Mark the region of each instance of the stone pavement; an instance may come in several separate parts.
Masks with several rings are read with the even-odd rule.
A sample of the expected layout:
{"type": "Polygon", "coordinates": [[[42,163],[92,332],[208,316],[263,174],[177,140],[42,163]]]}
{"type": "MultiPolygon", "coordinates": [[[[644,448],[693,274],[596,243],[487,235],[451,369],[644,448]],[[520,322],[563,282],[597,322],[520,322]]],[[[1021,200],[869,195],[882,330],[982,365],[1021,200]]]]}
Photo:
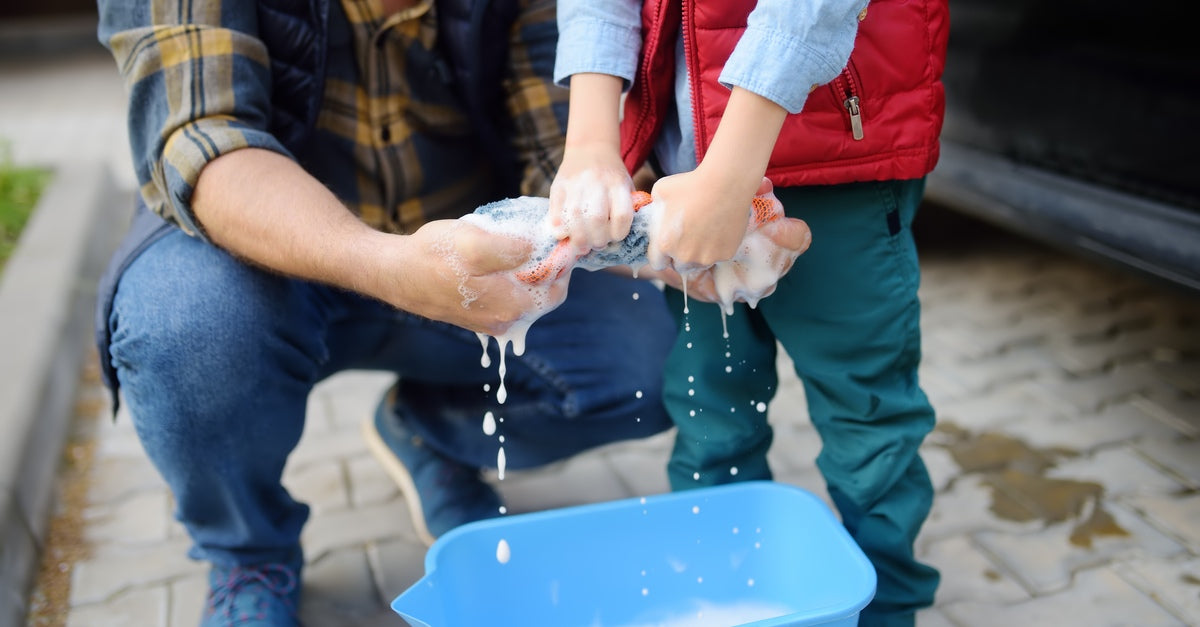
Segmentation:
{"type": "MultiPolygon", "coordinates": [[[[921,627],[1028,625],[1200,625],[1200,302],[1122,273],[943,215],[949,233],[923,233],[924,386],[940,412],[940,427],[922,449],[938,490],[932,515],[918,540],[919,554],[943,571],[937,606],[920,614],[921,627]]],[[[75,545],[47,548],[49,570],[69,572],[69,592],[57,597],[35,594],[34,604],[54,603],[68,625],[195,625],[205,593],[204,567],[186,560],[187,537],[172,518],[171,498],[142,452],[126,415],[113,422],[92,365],[83,376],[64,476],[60,520],[76,520],[75,545]]],[[[350,371],[320,384],[310,398],[307,429],[286,470],[285,484],[314,510],[303,537],[307,560],[303,617],[312,626],[403,625],[386,604],[422,574],[425,548],[414,536],[401,495],[367,451],[357,429],[391,379],[385,374],[350,371]]],[[[15,140],[15,155],[54,164],[66,154],[93,153],[123,173],[128,158],[120,138],[120,89],[108,60],[91,58],[28,73],[0,64],[0,135],[15,140]],[[74,96],[82,88],[88,95],[84,108],[74,96]]],[[[664,492],[670,433],[648,440],[610,446],[534,472],[510,472],[497,484],[514,512],[664,492]]],[[[794,376],[784,376],[769,413],[777,435],[770,457],[778,479],[823,494],[822,480],[812,464],[820,443],[805,415],[802,386],[794,376]]]]}

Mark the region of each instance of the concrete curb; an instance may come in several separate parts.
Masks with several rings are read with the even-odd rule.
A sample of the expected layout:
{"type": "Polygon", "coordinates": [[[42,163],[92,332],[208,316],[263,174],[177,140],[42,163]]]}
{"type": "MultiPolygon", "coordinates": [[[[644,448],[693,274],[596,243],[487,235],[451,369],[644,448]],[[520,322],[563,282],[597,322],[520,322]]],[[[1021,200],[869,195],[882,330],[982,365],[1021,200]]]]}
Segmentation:
{"type": "Polygon", "coordinates": [[[34,580],[54,500],[55,481],[79,383],[80,371],[90,336],[98,276],[126,223],[108,167],[97,163],[71,163],[58,165],[0,279],[0,492],[0,625],[23,625],[28,609],[28,595],[34,580]]]}

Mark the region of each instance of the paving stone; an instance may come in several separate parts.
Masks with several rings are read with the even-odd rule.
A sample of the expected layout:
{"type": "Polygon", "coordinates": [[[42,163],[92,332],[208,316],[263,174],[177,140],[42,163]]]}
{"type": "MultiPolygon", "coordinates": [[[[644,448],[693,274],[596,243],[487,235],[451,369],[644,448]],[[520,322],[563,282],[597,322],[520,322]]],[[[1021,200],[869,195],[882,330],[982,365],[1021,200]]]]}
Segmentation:
{"type": "Polygon", "coordinates": [[[987,602],[968,601],[949,604],[939,609],[954,622],[973,627],[1010,627],[1014,625],[1069,627],[1091,627],[1096,625],[1152,627],[1181,627],[1182,622],[1106,567],[1078,573],[1072,586],[1056,594],[1039,596],[1023,603],[987,602]]]}
{"type": "Polygon", "coordinates": [[[1109,563],[1113,560],[1137,556],[1173,557],[1184,552],[1183,546],[1144,521],[1130,510],[1117,503],[1108,502],[1103,505],[1120,529],[1128,535],[1095,535],[1090,538],[1091,546],[1080,546],[1072,542],[1072,534],[1078,521],[1074,520],[1050,525],[1034,532],[1012,533],[985,531],[973,534],[977,544],[1013,575],[1034,595],[1043,595],[1060,591],[1071,585],[1073,572],[1109,563]]]}
{"type": "Polygon", "coordinates": [[[1181,484],[1148,462],[1130,446],[1100,450],[1093,454],[1060,461],[1045,474],[1049,477],[1096,482],[1104,487],[1105,494],[1111,498],[1141,493],[1168,494],[1184,488],[1181,484]]]}
{"type": "Polygon", "coordinates": [[[1105,406],[1119,401],[1131,399],[1140,393],[1149,389],[1152,384],[1150,373],[1141,370],[1091,374],[1078,377],[1064,377],[1053,379],[1044,379],[1030,386],[1032,391],[1046,401],[1048,405],[1060,407],[1064,413],[1072,414],[1096,412],[1105,406]]]}
{"type": "Polygon", "coordinates": [[[314,391],[314,396],[322,399],[337,410],[330,412],[330,417],[335,428],[352,427],[356,430],[362,421],[373,416],[379,401],[395,379],[395,375],[387,372],[373,371],[347,371],[336,375],[320,383],[314,391]]]}
{"type": "Polygon", "coordinates": [[[1051,412],[1044,402],[1030,394],[1024,383],[1007,387],[954,400],[940,401],[934,405],[940,423],[948,423],[972,431],[985,431],[993,429],[1002,429],[1018,421],[1027,420],[1045,421],[1051,412]]]}
{"type": "Polygon", "coordinates": [[[967,536],[955,536],[927,544],[917,558],[937,568],[941,574],[941,583],[937,592],[937,604],[942,605],[966,600],[1013,603],[1027,600],[1031,597],[1012,577],[1004,573],[1003,569],[976,547],[967,536]]]}
{"type": "Polygon", "coordinates": [[[1160,435],[1142,438],[1131,446],[1151,463],[1163,469],[1192,490],[1200,489],[1200,439],[1194,439],[1178,437],[1164,437],[1160,435]]]}
{"type": "Polygon", "coordinates": [[[1193,553],[1200,554],[1200,517],[1200,494],[1190,493],[1181,496],[1149,494],[1137,495],[1128,500],[1129,505],[1135,508],[1157,526],[1186,544],[1193,553]]]}
{"type": "Polygon", "coordinates": [[[997,354],[1004,350],[1036,343],[1044,339],[1046,333],[1045,328],[1014,326],[1007,329],[989,329],[989,333],[982,333],[977,328],[946,328],[937,333],[937,341],[962,359],[977,360],[997,354]]]}
{"type": "Polygon", "coordinates": [[[1132,401],[1143,411],[1173,428],[1183,435],[1192,438],[1200,438],[1200,397],[1191,397],[1180,394],[1173,395],[1157,395],[1150,398],[1142,398],[1132,401]]]}
{"type": "Polygon", "coordinates": [[[1200,393],[1200,358],[1187,361],[1174,360],[1154,362],[1148,365],[1160,379],[1173,386],[1182,392],[1194,394],[1200,393]]]}
{"type": "Polygon", "coordinates": [[[676,431],[673,427],[643,439],[629,440],[608,445],[598,448],[594,452],[606,455],[608,453],[615,451],[628,451],[647,452],[654,455],[667,454],[673,447],[676,431]]]}
{"type": "Polygon", "coordinates": [[[1037,379],[1056,369],[1055,364],[1046,357],[1043,350],[1037,347],[1016,347],[982,360],[958,360],[948,367],[965,388],[974,393],[986,392],[999,387],[1011,385],[1015,382],[1037,379]]]}
{"type": "MultiPolygon", "coordinates": [[[[811,419],[808,413],[807,401],[802,387],[798,385],[788,390],[782,390],[769,404],[767,408],[767,415],[769,424],[776,428],[812,429],[811,419]]],[[[747,408],[754,411],[756,408],[747,408]]]]}
{"type": "Polygon", "coordinates": [[[400,539],[370,543],[367,549],[367,555],[375,580],[376,589],[380,592],[382,601],[389,603],[422,577],[425,572],[423,562],[427,549],[422,543],[414,539],[400,539]]]}
{"type": "Polygon", "coordinates": [[[132,625],[150,627],[167,626],[167,589],[165,585],[158,585],[153,587],[134,589],[119,595],[105,603],[73,607],[67,617],[67,627],[128,627],[132,625]]]}
{"type": "Polygon", "coordinates": [[[1132,560],[1114,565],[1113,570],[1124,579],[1150,597],[1155,599],[1175,615],[1181,618],[1187,625],[1200,625],[1200,557],[1190,555],[1183,559],[1170,560],[1145,558],[1132,560]]]}
{"type": "Polygon", "coordinates": [[[351,505],[356,508],[377,504],[396,498],[400,492],[396,482],[389,477],[380,464],[374,457],[352,459],[345,462],[349,477],[349,488],[351,505]]]}
{"type": "Polygon", "coordinates": [[[164,583],[177,578],[208,571],[206,565],[189,560],[186,554],[191,542],[184,540],[169,540],[164,542],[145,546],[125,547],[110,544],[93,547],[93,553],[89,558],[77,563],[72,574],[70,599],[72,606],[102,602],[125,590],[164,583]]]}
{"type": "Polygon", "coordinates": [[[311,517],[302,533],[301,539],[307,561],[319,560],[329,551],[347,547],[364,545],[368,542],[396,538],[416,538],[408,510],[401,497],[391,501],[356,509],[335,511],[318,514],[311,517]]]}
{"type": "Polygon", "coordinates": [[[648,450],[619,447],[606,452],[603,456],[618,478],[628,489],[631,496],[643,496],[670,492],[670,487],[666,472],[666,467],[669,456],[669,450],[648,450]]]}
{"type": "Polygon", "coordinates": [[[1061,339],[1081,344],[1105,342],[1120,333],[1126,333],[1149,327],[1156,323],[1156,317],[1162,312],[1151,302],[1133,302],[1120,304],[1113,311],[1088,311],[1070,307],[1064,311],[1062,317],[1062,326],[1067,331],[1061,339]]]}
{"type": "Polygon", "coordinates": [[[144,457],[114,458],[95,460],[91,472],[91,479],[88,491],[88,502],[92,504],[109,503],[123,499],[140,492],[161,490],[165,484],[158,472],[149,459],[144,457]]]}
{"type": "Polygon", "coordinates": [[[775,481],[804,489],[823,501],[830,510],[837,514],[836,506],[828,494],[827,486],[823,476],[814,467],[806,471],[798,472],[775,473],[774,479],[775,481]]]}
{"type": "Polygon", "coordinates": [[[917,612],[916,617],[916,625],[919,627],[958,627],[953,623],[936,607],[926,608],[917,612]]]}
{"type": "Polygon", "coordinates": [[[181,578],[171,583],[169,587],[169,627],[193,627],[198,624],[206,605],[208,590],[207,574],[181,578]]]}
{"type": "Polygon", "coordinates": [[[1076,343],[1055,344],[1052,348],[1052,353],[1059,364],[1070,372],[1090,371],[1120,363],[1149,358],[1159,351],[1195,350],[1199,343],[1173,329],[1157,326],[1146,330],[1120,334],[1108,341],[1084,344],[1076,343]]]}
{"type": "Polygon", "coordinates": [[[918,547],[924,547],[930,543],[948,537],[990,530],[1011,533],[1035,531],[1041,524],[1034,522],[1016,522],[1000,519],[990,511],[992,500],[991,489],[984,484],[984,478],[977,475],[965,475],[952,482],[948,489],[935,494],[932,509],[918,536],[918,547]]]}
{"type": "Polygon", "coordinates": [[[593,454],[585,454],[533,471],[512,471],[506,474],[506,479],[495,482],[510,513],[538,511],[552,508],[628,498],[635,495],[618,478],[613,468],[600,456],[593,454]],[[579,486],[587,486],[587,490],[581,490],[579,486]]]}
{"type": "Polygon", "coordinates": [[[350,508],[349,489],[342,463],[335,461],[323,461],[304,465],[288,465],[283,477],[283,484],[294,498],[309,505],[317,513],[350,508]]]}
{"type": "Polygon", "coordinates": [[[313,625],[358,625],[365,619],[389,611],[377,592],[365,552],[365,547],[358,546],[333,551],[306,565],[304,576],[304,588],[300,612],[301,622],[313,625]]]}
{"type": "Polygon", "coordinates": [[[132,545],[162,542],[168,538],[168,528],[171,522],[171,504],[166,488],[139,492],[117,501],[88,506],[84,512],[85,523],[83,533],[85,541],[92,544],[125,544],[132,545]]]}
{"type": "Polygon", "coordinates": [[[921,446],[920,454],[930,476],[935,492],[940,492],[948,488],[951,482],[961,475],[961,470],[951,455],[945,448],[931,445],[921,446]]]}
{"type": "Polygon", "coordinates": [[[934,364],[926,360],[919,369],[919,377],[922,388],[936,408],[948,402],[964,400],[974,395],[974,391],[970,386],[969,382],[958,376],[957,370],[950,364],[934,364]]]}
{"type": "Polygon", "coordinates": [[[324,433],[306,430],[302,436],[298,445],[289,458],[288,464],[299,467],[317,462],[366,458],[370,456],[363,438],[358,429],[336,429],[324,433]]]}
{"type": "Polygon", "coordinates": [[[326,396],[320,393],[318,387],[311,391],[307,399],[305,411],[305,419],[302,437],[315,438],[329,433],[334,430],[334,415],[337,408],[326,396]]]}
{"type": "Polygon", "coordinates": [[[972,356],[988,355],[998,355],[1004,352],[1041,344],[1062,331],[1056,315],[1039,315],[1026,309],[1027,305],[1022,305],[1023,312],[1014,320],[1005,326],[983,326],[987,333],[979,333],[977,328],[975,335],[976,349],[972,356]]]}
{"type": "Polygon", "coordinates": [[[1005,432],[1038,448],[1060,448],[1082,452],[1123,443],[1131,443],[1147,437],[1171,437],[1174,432],[1158,421],[1151,418],[1138,408],[1130,403],[1109,406],[1094,415],[1055,417],[1040,417],[1036,416],[1015,420],[1005,426],[1005,432]]]}
{"type": "Polygon", "coordinates": [[[94,461],[109,459],[143,459],[147,457],[135,431],[131,428],[125,429],[114,428],[108,424],[99,425],[95,438],[96,444],[94,452],[94,461]]]}
{"type": "Polygon", "coordinates": [[[168,526],[168,538],[173,540],[183,538],[189,538],[188,533],[183,524],[175,520],[174,515],[176,505],[172,496],[170,503],[171,520],[168,526]]]}
{"type": "Polygon", "coordinates": [[[821,438],[815,429],[808,423],[795,423],[782,420],[776,420],[785,424],[774,424],[774,437],[771,447],[768,451],[768,460],[774,472],[803,472],[811,470],[815,467],[816,459],[823,446],[821,438]]]}

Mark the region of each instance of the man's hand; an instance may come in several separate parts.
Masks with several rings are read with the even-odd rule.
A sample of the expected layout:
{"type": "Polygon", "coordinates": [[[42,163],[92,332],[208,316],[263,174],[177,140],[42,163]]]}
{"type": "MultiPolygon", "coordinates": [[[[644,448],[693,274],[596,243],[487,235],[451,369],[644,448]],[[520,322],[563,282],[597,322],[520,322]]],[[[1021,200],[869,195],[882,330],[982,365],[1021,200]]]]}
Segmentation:
{"type": "Polygon", "coordinates": [[[488,232],[461,220],[441,220],[428,223],[409,236],[387,236],[392,242],[381,250],[380,263],[376,268],[373,295],[399,308],[431,319],[438,320],[490,335],[501,335],[520,319],[546,313],[561,304],[566,297],[568,284],[567,277],[533,288],[515,278],[514,271],[528,259],[531,245],[524,241],[488,232]]]}

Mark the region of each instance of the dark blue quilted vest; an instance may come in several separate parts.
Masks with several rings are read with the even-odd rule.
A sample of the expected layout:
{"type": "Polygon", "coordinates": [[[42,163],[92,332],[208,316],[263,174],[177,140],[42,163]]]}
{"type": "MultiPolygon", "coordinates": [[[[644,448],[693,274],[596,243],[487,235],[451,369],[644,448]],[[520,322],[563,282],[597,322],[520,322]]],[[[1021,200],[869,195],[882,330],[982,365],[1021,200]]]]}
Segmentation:
{"type": "MultiPolygon", "coordinates": [[[[515,156],[505,138],[509,131],[501,84],[507,59],[508,33],[517,12],[517,0],[438,0],[439,46],[454,77],[454,82],[484,150],[505,167],[497,178],[507,182],[503,195],[513,195],[516,178],[515,156]]],[[[268,49],[271,61],[273,115],[271,125],[272,133],[303,162],[307,140],[315,124],[322,99],[330,5],[334,0],[260,0],[258,6],[260,37],[268,49]]]]}

